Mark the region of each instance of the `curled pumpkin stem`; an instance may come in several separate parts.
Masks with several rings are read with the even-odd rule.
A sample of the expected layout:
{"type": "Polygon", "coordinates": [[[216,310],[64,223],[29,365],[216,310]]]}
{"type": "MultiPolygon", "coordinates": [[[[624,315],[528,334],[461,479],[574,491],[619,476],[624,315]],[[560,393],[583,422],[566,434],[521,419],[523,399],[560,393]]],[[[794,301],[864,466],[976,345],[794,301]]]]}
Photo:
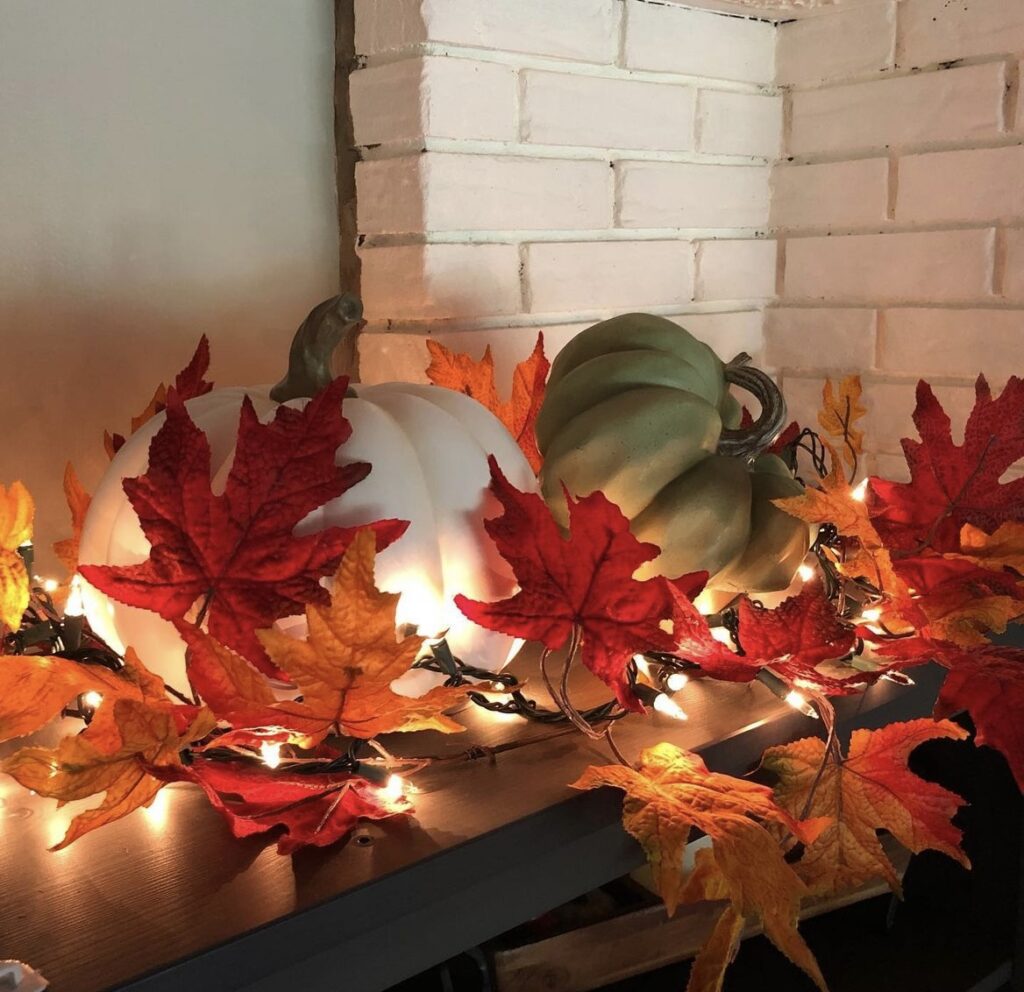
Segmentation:
{"type": "Polygon", "coordinates": [[[772,444],[785,426],[787,414],[786,402],[778,386],[768,374],[747,364],[751,359],[747,353],[741,353],[724,366],[724,375],[726,382],[746,390],[756,398],[761,408],[760,415],[751,426],[732,429],[728,428],[722,430],[718,446],[718,453],[735,457],[754,457],[772,444]]]}

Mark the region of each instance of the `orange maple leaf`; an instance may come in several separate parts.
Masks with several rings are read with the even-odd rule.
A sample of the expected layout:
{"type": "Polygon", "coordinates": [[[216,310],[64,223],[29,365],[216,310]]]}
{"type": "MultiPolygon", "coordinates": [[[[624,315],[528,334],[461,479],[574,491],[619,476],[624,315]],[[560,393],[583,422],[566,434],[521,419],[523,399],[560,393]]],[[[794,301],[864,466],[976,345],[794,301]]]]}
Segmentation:
{"type": "Polygon", "coordinates": [[[190,742],[205,737],[216,724],[208,710],[201,710],[184,734],[179,734],[171,711],[134,699],[119,699],[114,704],[114,717],[119,735],[117,746],[111,750],[99,747],[88,730],[80,734],[63,738],[56,748],[26,747],[16,752],[0,764],[0,770],[10,775],[24,787],[46,797],[57,799],[59,805],[104,793],[101,804],[78,815],[72,820],[64,837],[52,850],[60,850],[88,832],[127,815],[140,807],[149,805],[169,778],[167,770],[181,766],[179,751],[190,742]]]}
{"type": "Polygon", "coordinates": [[[19,551],[20,546],[31,539],[34,514],[34,503],[26,487],[20,482],[16,481],[8,488],[0,484],[0,631],[5,627],[14,631],[20,627],[23,615],[28,606],[30,593],[29,578],[25,563],[19,551]]]}
{"type": "Polygon", "coordinates": [[[794,815],[827,816],[833,821],[805,850],[795,868],[813,893],[832,895],[851,890],[878,876],[885,879],[896,894],[901,894],[900,880],[877,838],[877,830],[888,830],[900,843],[914,853],[927,849],[941,851],[968,867],[969,861],[960,846],[961,833],[950,821],[964,801],[959,796],[912,773],[907,764],[910,753],[923,742],[939,738],[965,739],[968,733],[951,721],[922,719],[901,723],[894,723],[875,731],[854,730],[847,757],[837,764],[826,752],[826,742],[814,737],[766,750],[762,765],[780,777],[775,792],[780,804],[794,815]]]}
{"type": "Polygon", "coordinates": [[[1024,576],[1024,523],[1013,521],[1005,521],[991,534],[971,524],[964,524],[960,533],[960,555],[986,568],[998,569],[1008,567],[1024,576]]]}
{"type": "MultiPolygon", "coordinates": [[[[760,918],[765,933],[780,950],[803,969],[824,990],[825,982],[811,952],[796,929],[801,899],[808,893],[805,885],[785,861],[782,848],[765,825],[781,828],[809,844],[825,824],[821,821],[797,821],[776,803],[769,787],[709,771],[697,755],[662,742],[642,752],[638,770],[620,765],[588,768],[573,787],[583,789],[610,786],[624,790],[623,826],[643,847],[668,912],[672,915],[683,895],[683,853],[693,827],[703,831],[712,839],[712,854],[728,898],[737,918],[760,918]]],[[[725,933],[712,938],[724,944],[736,922],[729,920],[725,933]]]]}
{"type": "Polygon", "coordinates": [[[91,502],[91,497],[82,484],[72,464],[68,462],[65,469],[63,484],[65,496],[71,516],[72,532],[70,537],[54,543],[54,552],[70,574],[74,574],[78,567],[80,540],[86,514],[91,502]]]}
{"type": "Polygon", "coordinates": [[[851,479],[855,476],[863,445],[864,432],[855,425],[866,415],[868,409],[861,403],[862,389],[860,375],[851,375],[841,379],[837,393],[831,379],[827,379],[823,388],[823,405],[818,414],[818,421],[823,430],[839,444],[842,459],[848,465],[851,479]]]}
{"type": "Polygon", "coordinates": [[[346,553],[335,577],[329,606],[309,605],[306,609],[309,638],[300,641],[275,629],[256,632],[276,666],[285,671],[301,690],[302,700],[275,703],[269,686],[246,661],[200,631],[178,625],[192,650],[190,678],[216,714],[238,726],[281,726],[291,730],[307,744],[316,743],[335,730],[349,736],[365,739],[390,732],[432,729],[450,733],[465,729],[443,712],[465,699],[466,688],[438,686],[417,699],[393,692],[391,683],[411,669],[423,642],[419,636],[396,637],[395,613],[399,595],[379,591],[374,584],[375,533],[369,529],[359,531],[346,553]]]}
{"type": "Polygon", "coordinates": [[[500,400],[495,382],[493,357],[488,344],[479,363],[466,354],[453,352],[438,342],[430,339],[426,342],[432,359],[425,373],[434,384],[463,393],[478,401],[498,417],[516,440],[535,472],[539,471],[542,461],[535,438],[534,425],[542,403],[550,365],[543,350],[543,334],[539,333],[533,353],[515,368],[509,402],[500,400]]]}

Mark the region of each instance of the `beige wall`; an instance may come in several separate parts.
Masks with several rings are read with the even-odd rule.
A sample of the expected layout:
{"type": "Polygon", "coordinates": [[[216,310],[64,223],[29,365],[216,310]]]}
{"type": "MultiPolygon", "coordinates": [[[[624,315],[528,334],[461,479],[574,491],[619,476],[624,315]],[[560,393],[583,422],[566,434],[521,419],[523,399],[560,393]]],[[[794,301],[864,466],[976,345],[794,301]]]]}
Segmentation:
{"type": "Polygon", "coordinates": [[[67,528],[60,484],[65,459],[72,459],[91,488],[107,462],[101,445],[104,426],[123,431],[161,378],[174,375],[204,331],[212,338],[216,382],[267,382],[280,372],[293,328],[313,303],[336,290],[338,260],[333,138],[333,3],[329,0],[88,0],[4,0],[0,7],[0,371],[0,482],[22,477],[37,495],[39,546],[63,536],[67,528]]]}

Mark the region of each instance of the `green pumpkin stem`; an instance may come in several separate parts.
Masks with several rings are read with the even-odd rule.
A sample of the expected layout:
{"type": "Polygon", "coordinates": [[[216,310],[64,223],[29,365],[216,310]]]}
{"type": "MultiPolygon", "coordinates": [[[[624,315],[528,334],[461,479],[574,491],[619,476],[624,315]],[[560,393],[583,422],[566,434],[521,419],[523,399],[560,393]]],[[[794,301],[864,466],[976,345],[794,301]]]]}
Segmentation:
{"type": "Polygon", "coordinates": [[[735,457],[753,458],[770,446],[779,435],[786,423],[787,411],[785,400],[779,388],[771,377],[759,369],[747,365],[752,359],[747,353],[741,353],[724,366],[724,377],[727,383],[737,386],[751,393],[760,402],[761,414],[751,426],[734,429],[722,429],[717,450],[719,454],[735,457]]]}
{"type": "Polygon", "coordinates": [[[365,323],[361,301],[354,294],[344,293],[324,301],[314,307],[297,330],[291,344],[287,375],[270,391],[271,398],[277,402],[313,397],[339,375],[348,375],[350,382],[358,382],[358,362],[357,337],[365,323]]]}

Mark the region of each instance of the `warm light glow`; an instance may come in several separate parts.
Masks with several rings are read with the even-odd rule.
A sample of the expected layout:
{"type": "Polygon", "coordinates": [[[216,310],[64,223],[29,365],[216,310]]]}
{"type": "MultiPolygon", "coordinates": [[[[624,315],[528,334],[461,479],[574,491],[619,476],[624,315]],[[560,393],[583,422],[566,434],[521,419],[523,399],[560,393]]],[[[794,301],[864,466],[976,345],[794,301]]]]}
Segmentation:
{"type": "Polygon", "coordinates": [[[260,747],[261,758],[264,764],[271,769],[276,769],[281,763],[282,742],[262,741],[260,747]]]}
{"type": "Polygon", "coordinates": [[[150,805],[142,807],[142,811],[145,818],[151,826],[157,829],[161,829],[166,825],[170,806],[167,792],[165,788],[157,793],[150,805]]]}
{"type": "Polygon", "coordinates": [[[688,684],[689,678],[685,673],[679,672],[674,672],[669,674],[666,680],[666,686],[670,692],[677,692],[683,689],[688,684]]]}
{"type": "Polygon", "coordinates": [[[865,477],[851,492],[851,498],[857,501],[865,501],[867,493],[868,481],[865,477]]]}
{"type": "Polygon", "coordinates": [[[396,801],[402,799],[405,794],[406,785],[401,776],[397,774],[391,774],[388,779],[386,784],[382,790],[383,798],[390,801],[396,801]]]}
{"type": "Polygon", "coordinates": [[[103,699],[102,694],[96,691],[88,691],[82,695],[82,704],[89,709],[94,710],[99,706],[103,699]]]}
{"type": "Polygon", "coordinates": [[[636,665],[639,672],[649,681],[653,681],[650,665],[644,655],[640,654],[633,654],[633,661],[636,665]]]}
{"type": "Polygon", "coordinates": [[[791,707],[809,717],[817,718],[818,714],[803,694],[796,690],[790,690],[783,699],[791,707]]]}
{"type": "Polygon", "coordinates": [[[726,627],[722,626],[717,626],[715,627],[711,627],[710,630],[712,637],[721,643],[728,646],[732,646],[732,638],[730,633],[726,627]]]}
{"type": "Polygon", "coordinates": [[[659,693],[655,698],[653,706],[656,711],[662,714],[679,720],[683,720],[687,719],[687,715],[677,703],[668,695],[664,693],[659,693]]]}
{"type": "Polygon", "coordinates": [[[871,607],[862,611],[862,619],[869,623],[873,623],[878,621],[881,617],[882,611],[878,608],[871,607]]]}
{"type": "Polygon", "coordinates": [[[815,574],[813,567],[807,564],[801,564],[798,569],[798,575],[802,581],[807,582],[813,578],[815,574]]]}
{"type": "Polygon", "coordinates": [[[49,594],[56,592],[59,587],[59,582],[52,578],[46,578],[42,584],[44,591],[49,594]]]}
{"type": "Polygon", "coordinates": [[[81,579],[77,574],[72,578],[67,600],[64,611],[64,617],[79,617],[84,616],[85,610],[84,598],[82,592],[81,579]]]}

